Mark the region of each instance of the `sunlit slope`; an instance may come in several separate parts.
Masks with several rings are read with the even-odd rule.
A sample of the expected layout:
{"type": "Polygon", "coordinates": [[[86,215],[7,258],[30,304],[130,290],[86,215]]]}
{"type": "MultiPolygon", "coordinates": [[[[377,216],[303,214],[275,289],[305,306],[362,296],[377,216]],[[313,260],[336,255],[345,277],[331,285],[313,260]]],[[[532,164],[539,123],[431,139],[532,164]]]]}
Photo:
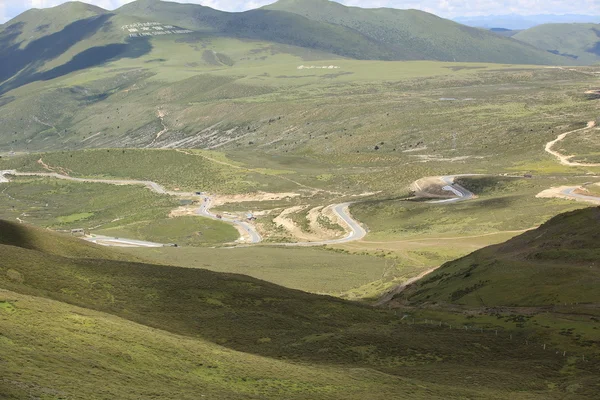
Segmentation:
{"type": "Polygon", "coordinates": [[[541,49],[568,57],[578,64],[594,64],[600,62],[600,24],[575,24],[545,24],[519,32],[513,38],[528,43],[541,49]]]}
{"type": "Polygon", "coordinates": [[[411,303],[454,303],[463,305],[492,307],[499,306],[532,307],[571,304],[597,304],[600,299],[598,289],[600,282],[600,208],[589,208],[556,216],[539,228],[518,236],[503,244],[485,248],[461,259],[447,263],[438,270],[415,284],[398,297],[411,303]]]}
{"type": "Polygon", "coordinates": [[[394,59],[424,59],[445,61],[544,64],[565,63],[567,60],[507,38],[502,38],[489,31],[465,26],[418,10],[400,10],[387,8],[365,9],[354,7],[347,7],[329,0],[281,0],[265,9],[291,12],[313,20],[347,27],[364,35],[393,49],[395,55],[394,59]]]}
{"type": "Polygon", "coordinates": [[[443,398],[443,393],[448,389],[440,385],[433,385],[434,395],[431,386],[423,389],[417,380],[403,379],[373,371],[343,367],[300,364],[233,351],[207,341],[187,337],[148,327],[111,315],[39,297],[29,296],[7,291],[0,291],[0,321],[2,325],[0,344],[4,364],[0,392],[3,399],[28,399],[33,396],[44,398],[50,393],[61,398],[86,399],[114,398],[131,400],[150,397],[195,400],[199,398],[230,399],[352,399],[386,399],[399,393],[409,393],[412,398],[443,398]]]}

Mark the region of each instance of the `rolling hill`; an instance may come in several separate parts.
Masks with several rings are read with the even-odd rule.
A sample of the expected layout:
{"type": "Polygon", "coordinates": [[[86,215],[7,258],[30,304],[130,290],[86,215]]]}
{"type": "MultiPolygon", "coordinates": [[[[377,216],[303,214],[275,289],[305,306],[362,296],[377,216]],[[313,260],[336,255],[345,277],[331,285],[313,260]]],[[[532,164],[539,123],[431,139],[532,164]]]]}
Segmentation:
{"type": "Polygon", "coordinates": [[[600,24],[546,24],[522,31],[513,36],[516,39],[556,54],[571,58],[582,64],[594,64],[600,62],[600,24]]]}
{"type": "Polygon", "coordinates": [[[412,304],[433,303],[448,303],[473,306],[496,307],[546,307],[576,304],[598,304],[598,285],[600,281],[600,224],[600,208],[588,208],[557,216],[537,229],[527,232],[504,243],[479,250],[461,259],[447,263],[433,273],[401,293],[398,297],[412,304]]]}
{"type": "Polygon", "coordinates": [[[228,13],[197,5],[164,2],[156,0],[138,0],[112,12],[77,2],[69,3],[50,9],[28,11],[3,25],[0,34],[0,94],[28,83],[55,78],[121,58],[137,58],[151,51],[154,39],[140,35],[133,41],[122,27],[137,23],[161,23],[194,30],[196,37],[223,37],[279,43],[355,59],[388,60],[425,60],[535,64],[566,64],[571,59],[556,56],[516,41],[499,37],[483,30],[471,28],[418,11],[403,11],[387,9],[367,10],[346,7],[326,0],[296,1],[283,1],[266,8],[240,13],[228,13]]]}
{"type": "Polygon", "coordinates": [[[284,11],[297,14],[315,21],[343,26],[390,47],[396,56],[392,59],[416,60],[421,59],[445,61],[537,64],[560,63],[565,61],[540,53],[538,48],[526,46],[513,40],[500,38],[496,35],[480,29],[468,27],[418,10],[401,10],[385,8],[375,9],[365,9],[345,6],[329,0],[281,0],[263,9],[284,11]]]}
{"type": "Polygon", "coordinates": [[[594,365],[582,365],[586,373],[565,376],[559,372],[566,365],[578,369],[579,365],[536,347],[477,331],[450,331],[434,326],[408,324],[393,313],[325,296],[311,295],[244,276],[118,260],[111,250],[84,245],[75,253],[80,257],[89,251],[92,257],[70,258],[44,252],[45,246],[31,246],[31,241],[42,234],[58,248],[75,244],[70,238],[28,227],[3,222],[2,228],[9,233],[0,237],[0,313],[3,360],[10,360],[0,387],[2,393],[18,399],[47,392],[64,397],[99,398],[103,396],[129,398],[156,396],[191,398],[200,391],[224,399],[279,398],[326,399],[371,397],[379,400],[403,393],[412,398],[500,398],[545,399],[562,398],[568,390],[583,398],[593,397],[595,385],[589,384],[594,365]],[[525,374],[534,366],[542,384],[525,374]],[[79,384],[72,378],[91,373],[79,384]]]}
{"type": "MultiPolygon", "coordinates": [[[[523,82],[541,74],[519,64],[567,64],[578,60],[558,56],[484,30],[466,27],[416,10],[358,9],[323,0],[303,2],[283,1],[266,8],[240,13],[228,13],[197,5],[140,0],[110,12],[80,3],[68,3],[55,8],[29,11],[3,25],[0,31],[0,118],[3,122],[0,145],[3,151],[20,150],[34,151],[96,147],[137,147],[210,148],[257,145],[267,150],[278,147],[268,145],[282,141],[286,151],[307,145],[313,139],[309,152],[326,149],[328,120],[310,127],[305,117],[322,98],[331,94],[355,104],[356,98],[384,88],[390,93],[378,97],[385,100],[407,89],[432,88],[436,76],[444,87],[523,82]],[[412,60],[416,59],[499,62],[503,64],[457,65],[383,62],[379,60],[412,60]],[[281,137],[280,132],[298,125],[304,134],[281,137]],[[289,127],[280,129],[282,115],[288,115],[289,127]],[[313,137],[313,126],[318,126],[318,137],[313,137]],[[527,68],[532,72],[507,71],[527,68]]],[[[354,152],[373,147],[388,138],[377,138],[364,124],[348,143],[354,152]]],[[[335,114],[333,103],[325,107],[335,114]]],[[[377,110],[393,106],[395,100],[377,110]]]]}

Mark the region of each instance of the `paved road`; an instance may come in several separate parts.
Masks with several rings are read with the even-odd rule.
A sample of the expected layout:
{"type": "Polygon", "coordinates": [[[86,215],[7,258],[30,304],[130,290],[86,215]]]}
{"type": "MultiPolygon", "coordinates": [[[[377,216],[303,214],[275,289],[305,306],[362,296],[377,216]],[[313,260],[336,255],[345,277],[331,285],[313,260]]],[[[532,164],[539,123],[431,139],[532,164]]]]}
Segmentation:
{"type": "Polygon", "coordinates": [[[470,174],[461,175],[443,176],[439,178],[448,185],[443,187],[443,190],[448,191],[454,193],[456,197],[448,199],[438,200],[428,202],[430,203],[437,204],[448,203],[452,203],[469,200],[474,198],[476,196],[474,194],[462,186],[455,183],[454,182],[457,177],[470,176],[478,176],[477,175],[470,174]]]}
{"type": "Polygon", "coordinates": [[[256,244],[261,242],[262,238],[261,236],[252,225],[246,222],[235,219],[225,217],[217,218],[216,214],[211,213],[210,210],[212,199],[208,196],[202,196],[202,203],[200,207],[197,211],[197,214],[210,219],[223,221],[228,222],[237,226],[246,233],[246,234],[250,239],[250,243],[256,244]]]}
{"type": "Polygon", "coordinates": [[[561,193],[570,198],[572,198],[576,200],[578,199],[591,202],[596,204],[600,203],[600,196],[596,196],[586,195],[575,193],[576,190],[580,189],[580,187],[572,187],[570,188],[566,188],[561,191],[561,193]]]}

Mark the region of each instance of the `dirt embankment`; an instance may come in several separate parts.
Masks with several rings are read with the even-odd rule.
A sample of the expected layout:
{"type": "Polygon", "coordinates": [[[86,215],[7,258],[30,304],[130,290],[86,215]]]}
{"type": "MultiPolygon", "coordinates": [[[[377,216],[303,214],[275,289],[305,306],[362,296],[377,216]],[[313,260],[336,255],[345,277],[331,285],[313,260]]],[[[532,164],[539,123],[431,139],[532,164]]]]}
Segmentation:
{"type": "Polygon", "coordinates": [[[299,242],[318,242],[341,238],[346,232],[342,230],[331,229],[321,223],[322,219],[328,220],[330,224],[337,224],[341,226],[345,226],[333,209],[334,205],[326,206],[328,207],[320,206],[309,209],[308,205],[291,207],[283,210],[272,220],[275,224],[285,231],[288,236],[299,242]],[[304,227],[299,226],[292,216],[299,213],[299,218],[305,218],[306,222],[304,227]]]}
{"type": "Polygon", "coordinates": [[[449,198],[454,197],[452,192],[447,191],[443,189],[448,184],[439,177],[426,177],[418,180],[411,184],[410,188],[416,198],[449,198]]]}
{"type": "Polygon", "coordinates": [[[232,195],[221,195],[213,196],[212,205],[214,207],[220,206],[226,204],[234,203],[254,202],[275,201],[289,199],[298,197],[303,196],[299,193],[290,192],[286,193],[276,193],[259,192],[255,193],[232,195]]]}

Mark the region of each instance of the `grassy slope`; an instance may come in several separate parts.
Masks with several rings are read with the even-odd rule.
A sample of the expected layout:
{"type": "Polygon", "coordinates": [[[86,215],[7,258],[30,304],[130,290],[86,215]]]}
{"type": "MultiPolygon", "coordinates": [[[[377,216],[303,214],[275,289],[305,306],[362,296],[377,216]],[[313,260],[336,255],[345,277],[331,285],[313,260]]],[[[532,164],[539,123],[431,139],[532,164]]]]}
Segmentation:
{"type": "Polygon", "coordinates": [[[265,8],[292,12],[316,21],[332,23],[348,27],[376,40],[392,46],[403,59],[430,59],[444,61],[479,62],[514,63],[559,63],[564,62],[533,47],[525,46],[516,41],[496,35],[487,31],[458,24],[421,11],[413,10],[378,9],[368,10],[355,7],[346,7],[338,3],[327,0],[283,0],[265,8]]]}
{"type": "Polygon", "coordinates": [[[7,246],[15,246],[41,253],[44,253],[49,255],[75,259],[101,259],[125,261],[132,260],[140,260],[140,258],[133,256],[128,256],[121,253],[110,251],[102,247],[94,245],[68,235],[60,235],[50,231],[23,225],[16,224],[0,220],[0,244],[7,246]]]}
{"type": "Polygon", "coordinates": [[[199,249],[197,248],[173,249],[169,248],[155,249],[127,249],[123,251],[156,263],[183,267],[202,268],[217,272],[242,274],[290,288],[308,292],[334,295],[338,296],[352,289],[383,279],[388,279],[397,272],[395,263],[383,258],[342,254],[321,249],[299,248],[277,248],[261,247],[259,248],[240,248],[226,250],[227,261],[223,262],[223,249],[199,249]]]}
{"type": "Polygon", "coordinates": [[[58,230],[66,230],[84,228],[89,232],[114,236],[191,246],[220,244],[233,242],[240,235],[235,228],[225,223],[194,216],[170,218],[169,214],[181,204],[179,199],[154,193],[145,188],[137,186],[121,186],[93,183],[72,182],[50,178],[36,178],[22,177],[13,180],[8,184],[4,184],[0,196],[5,206],[0,211],[0,218],[8,220],[20,220],[26,223],[58,230]]]}
{"type": "Polygon", "coordinates": [[[544,50],[556,52],[577,60],[581,64],[594,64],[600,62],[600,24],[544,24],[518,33],[513,38],[525,42],[544,50]]]}
{"type": "Polygon", "coordinates": [[[118,227],[95,230],[94,233],[115,237],[122,237],[138,239],[161,243],[174,243],[180,246],[196,246],[217,245],[225,243],[231,243],[239,238],[239,232],[232,226],[219,221],[215,221],[197,216],[185,216],[180,217],[147,221],[140,222],[118,227]]]}
{"type": "Polygon", "coordinates": [[[275,11],[253,10],[242,13],[228,13],[197,5],[154,1],[138,1],[126,5],[117,10],[119,14],[176,24],[187,28],[217,36],[221,36],[261,40],[298,46],[322,51],[356,59],[401,59],[394,55],[390,49],[378,42],[349,29],[331,24],[317,22],[289,13],[275,11]]]}
{"type": "Polygon", "coordinates": [[[32,9],[28,10],[11,20],[0,26],[6,28],[14,24],[22,24],[21,32],[16,38],[22,47],[35,40],[49,34],[57,33],[76,20],[88,18],[109,13],[107,10],[91,5],[79,2],[70,2],[56,7],[42,9],[32,9]]]}
{"type": "Polygon", "coordinates": [[[599,131],[597,129],[583,132],[576,135],[570,135],[553,148],[556,149],[562,154],[567,155],[573,155],[572,161],[587,163],[600,163],[600,135],[598,135],[599,131]]]}
{"type": "MultiPolygon", "coordinates": [[[[312,399],[362,399],[366,398],[385,399],[400,392],[410,393],[412,398],[431,398],[431,389],[425,389],[407,379],[399,382],[398,378],[368,371],[341,367],[304,365],[232,351],[209,342],[143,326],[115,316],[38,297],[29,296],[7,291],[0,291],[0,320],[2,327],[0,343],[4,365],[0,389],[3,399],[24,399],[32,397],[82,399],[116,398],[120,399],[161,398],[196,399],[201,397],[223,399],[312,399]]],[[[443,393],[443,387],[433,386],[436,392],[443,393]]]]}
{"type": "Polygon", "coordinates": [[[118,222],[123,225],[146,220],[166,219],[170,211],[180,205],[178,201],[163,195],[155,194],[142,187],[71,182],[49,178],[26,178],[14,179],[10,184],[3,185],[2,200],[6,207],[0,211],[2,218],[9,220],[21,219],[29,223],[54,229],[66,229],[104,227],[114,226],[118,222]]]}
{"type": "Polygon", "coordinates": [[[405,291],[401,296],[412,303],[431,302],[452,303],[475,306],[547,306],[578,303],[598,303],[598,285],[600,278],[598,261],[600,257],[599,238],[600,208],[587,208],[556,217],[535,230],[523,234],[505,243],[480,250],[466,257],[446,264],[437,271],[405,291]]]}
{"type": "Polygon", "coordinates": [[[118,16],[97,7],[77,2],[70,2],[53,8],[40,10],[32,9],[7,22],[0,31],[0,55],[5,60],[0,67],[0,94],[27,84],[45,81],[104,64],[108,61],[123,58],[136,58],[151,51],[151,46],[145,39],[134,42],[126,41],[126,35],[121,31],[120,26],[132,22],[139,22],[136,18],[118,16]]]}
{"type": "MultiPolygon", "coordinates": [[[[505,398],[508,392],[513,399],[562,398],[570,384],[588,375],[567,376],[558,372],[566,361],[547,352],[509,341],[509,337],[498,338],[473,331],[453,335],[442,329],[403,324],[393,314],[327,297],[311,295],[242,276],[221,274],[200,270],[101,260],[69,259],[18,247],[1,244],[3,262],[0,268],[0,286],[17,293],[16,300],[5,294],[0,313],[9,326],[2,340],[9,343],[22,343],[13,332],[21,332],[42,346],[38,351],[39,362],[22,369],[18,378],[10,369],[12,380],[2,382],[21,398],[23,386],[43,369],[77,372],[87,368],[76,354],[90,340],[88,326],[96,324],[93,332],[103,333],[108,319],[113,327],[110,334],[94,344],[106,349],[108,353],[95,351],[90,362],[99,367],[116,358],[123,358],[107,371],[100,368],[94,376],[110,377],[115,367],[129,375],[138,362],[147,375],[132,377],[136,392],[144,379],[164,379],[165,370],[150,359],[164,359],[169,365],[178,359],[182,348],[193,353],[207,346],[206,340],[240,351],[298,361],[299,375],[309,367],[315,373],[325,368],[335,377],[335,368],[359,368],[367,383],[358,383],[359,390],[372,388],[374,396],[388,393],[385,385],[376,389],[368,386],[368,382],[387,382],[395,376],[395,388],[413,398],[459,397],[482,398],[505,398]],[[26,322],[28,310],[49,308],[71,316],[60,326],[42,324],[55,335],[78,323],[77,340],[61,340],[62,354],[75,354],[67,365],[51,357],[57,345],[51,346],[39,334],[10,317],[14,311],[26,322]],[[75,315],[72,307],[24,297],[20,295],[41,296],[78,306],[106,312],[126,319],[200,340],[195,342],[157,332],[174,352],[166,359],[163,351],[151,346],[142,348],[129,344],[126,352],[121,343],[129,332],[142,341],[148,330],[85,310],[75,315]],[[521,372],[530,369],[536,364],[536,373],[542,383],[521,372]],[[418,382],[427,384],[426,394],[411,385],[418,382]],[[384,374],[375,379],[375,370],[384,374]]],[[[209,375],[204,365],[196,364],[195,374],[212,377],[209,389],[220,390],[234,398],[244,398],[242,392],[248,387],[233,377],[248,375],[245,365],[238,365],[239,354],[221,350],[216,360],[207,354],[207,362],[220,368],[209,375]],[[231,372],[225,386],[220,367],[231,372]]],[[[58,372],[52,381],[42,380],[42,386],[55,390],[74,390],[69,375],[58,372]]],[[[357,386],[343,381],[340,389],[331,388],[328,394],[310,393],[310,398],[343,398],[347,387],[357,386]]],[[[258,377],[269,372],[269,362],[254,358],[246,358],[257,370],[258,377]]],[[[10,348],[10,359],[25,360],[30,352],[18,345],[10,348]]],[[[292,382],[276,384],[285,398],[298,375],[285,373],[292,382]]],[[[586,385],[576,389],[581,399],[594,388],[586,385]]],[[[118,386],[104,379],[106,391],[118,393],[118,386]]],[[[83,391],[99,390],[93,383],[77,386],[83,391]]],[[[183,371],[191,369],[187,355],[179,365],[183,371]]],[[[161,386],[160,392],[176,389],[173,382],[161,386]]],[[[308,378],[308,385],[320,386],[319,378],[308,378]]],[[[186,374],[181,385],[198,380],[186,374]]],[[[271,393],[259,385],[260,399],[271,393]]],[[[301,387],[297,396],[305,395],[308,389],[301,387]]],[[[187,393],[188,389],[178,385],[177,389],[187,393]]]]}
{"type": "MultiPolygon", "coordinates": [[[[172,190],[180,190],[184,192],[206,191],[204,192],[234,193],[252,190],[252,186],[248,182],[252,178],[248,172],[226,165],[220,164],[200,156],[165,150],[109,149],[98,150],[94,149],[76,152],[62,152],[42,154],[32,154],[24,157],[8,158],[1,163],[8,169],[15,169],[21,172],[49,172],[38,163],[39,158],[51,168],[58,167],[57,172],[64,171],[75,177],[84,177],[102,179],[114,179],[123,178],[143,181],[147,180],[156,182],[172,190]]],[[[201,152],[200,155],[205,155],[215,160],[233,164],[230,160],[218,153],[201,152]]]]}

